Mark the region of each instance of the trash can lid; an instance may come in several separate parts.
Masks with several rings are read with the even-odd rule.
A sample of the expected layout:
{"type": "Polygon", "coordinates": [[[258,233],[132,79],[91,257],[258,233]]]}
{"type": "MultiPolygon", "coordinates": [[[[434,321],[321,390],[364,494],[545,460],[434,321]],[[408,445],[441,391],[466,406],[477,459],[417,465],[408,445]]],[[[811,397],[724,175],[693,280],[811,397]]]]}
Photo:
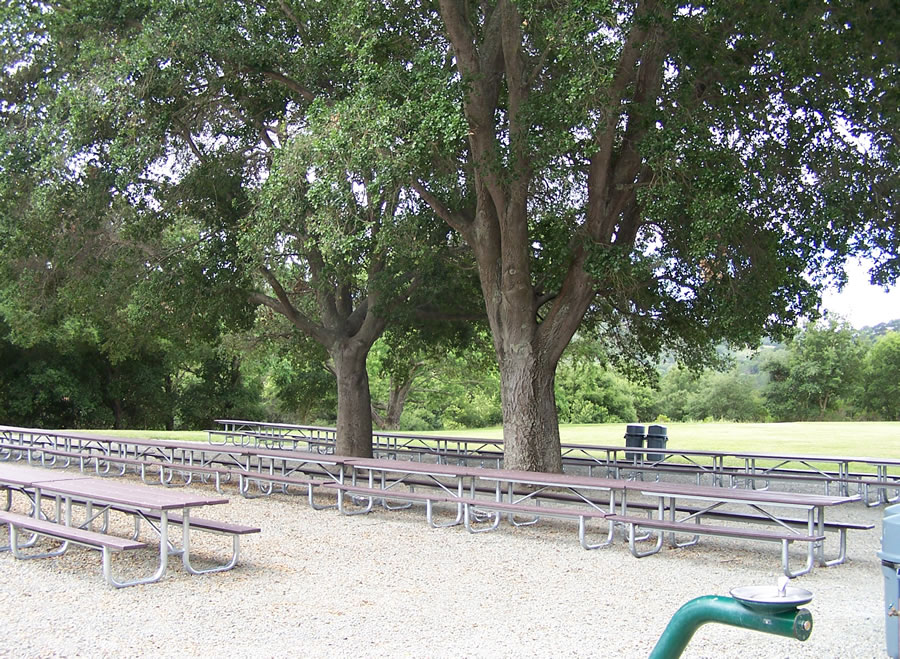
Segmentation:
{"type": "Polygon", "coordinates": [[[877,557],[883,561],[884,561],[898,565],[900,565],[900,554],[890,552],[888,551],[880,550],[876,552],[877,557]]]}
{"type": "Polygon", "coordinates": [[[885,507],[883,514],[884,517],[887,517],[900,514],[900,504],[895,504],[890,506],[885,507]]]}

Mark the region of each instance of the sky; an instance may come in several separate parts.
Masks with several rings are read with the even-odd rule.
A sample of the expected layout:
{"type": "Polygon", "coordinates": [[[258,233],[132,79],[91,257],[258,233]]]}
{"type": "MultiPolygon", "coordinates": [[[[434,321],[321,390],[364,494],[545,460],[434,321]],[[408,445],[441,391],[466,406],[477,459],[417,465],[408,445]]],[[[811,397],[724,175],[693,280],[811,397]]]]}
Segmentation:
{"type": "Polygon", "coordinates": [[[900,287],[896,286],[886,293],[882,287],[870,285],[866,266],[861,264],[847,263],[847,270],[850,280],[840,293],[833,291],[826,292],[823,298],[823,308],[844,317],[854,328],[859,329],[900,318],[900,287]]]}

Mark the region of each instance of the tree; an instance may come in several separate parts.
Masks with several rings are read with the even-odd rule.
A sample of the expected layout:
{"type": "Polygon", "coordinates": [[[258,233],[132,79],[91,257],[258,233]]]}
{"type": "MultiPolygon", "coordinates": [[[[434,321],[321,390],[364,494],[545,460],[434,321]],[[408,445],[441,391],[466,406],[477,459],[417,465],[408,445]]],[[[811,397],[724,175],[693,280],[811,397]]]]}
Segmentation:
{"type": "MultiPolygon", "coordinates": [[[[470,305],[471,320],[467,322],[450,322],[440,315],[409,314],[404,324],[396,323],[385,334],[382,340],[370,354],[369,371],[375,373],[379,395],[373,398],[373,416],[381,429],[399,429],[406,401],[415,393],[416,383],[427,379],[435,381],[444,377],[451,377],[456,368],[448,365],[448,361],[460,360],[465,363],[464,371],[469,374],[479,371],[490,371],[492,366],[488,336],[474,305],[470,305]]],[[[457,295],[469,300],[474,300],[470,290],[457,290],[457,295]]]]}
{"type": "Polygon", "coordinates": [[[691,411],[692,402],[700,390],[700,374],[687,369],[681,368],[676,366],[668,371],[660,380],[660,393],[657,403],[660,413],[670,420],[678,422],[692,420],[691,411]]]}
{"type": "Polygon", "coordinates": [[[96,341],[87,341],[78,331],[68,337],[63,330],[56,332],[54,343],[47,339],[24,346],[9,340],[9,326],[0,320],[0,415],[6,423],[28,426],[70,428],[85,427],[141,428],[171,426],[175,392],[167,386],[172,374],[169,356],[162,352],[140,352],[115,360],[103,351],[96,341]]]}
{"type": "Polygon", "coordinates": [[[633,383],[612,369],[602,341],[579,335],[568,346],[557,371],[555,395],[560,422],[565,423],[609,423],[613,422],[628,423],[655,417],[651,409],[655,395],[646,385],[633,383]]]}
{"type": "Polygon", "coordinates": [[[183,428],[206,429],[213,427],[216,419],[258,419],[261,412],[261,381],[249,380],[243,373],[241,356],[220,347],[220,350],[208,350],[199,356],[196,367],[187,372],[179,384],[175,410],[178,426],[183,428]]]}
{"type": "Polygon", "coordinates": [[[852,403],[858,395],[857,390],[861,386],[862,366],[867,350],[850,326],[846,322],[831,320],[826,323],[808,326],[788,344],[787,359],[776,359],[767,363],[766,368],[770,373],[772,381],[766,393],[769,409],[780,418],[790,420],[822,419],[852,403]]]}
{"type": "Polygon", "coordinates": [[[703,420],[708,418],[738,422],[757,422],[765,420],[766,414],[760,394],[750,376],[739,374],[736,370],[728,373],[706,373],[699,379],[698,390],[689,401],[688,410],[690,417],[696,420],[703,420]]]}
{"type": "Polygon", "coordinates": [[[900,332],[892,331],[880,337],[870,349],[866,356],[864,370],[864,408],[877,414],[883,420],[900,421],[900,332]]]}
{"type": "MultiPolygon", "coordinates": [[[[21,1],[4,8],[4,64],[12,74],[3,92],[5,162],[0,167],[16,177],[0,194],[3,207],[21,221],[6,228],[16,238],[5,255],[18,265],[8,278],[11,299],[22,299],[16,285],[30,277],[36,279],[31,302],[47,298],[46,279],[92,289],[100,268],[68,269],[71,260],[50,252],[59,248],[116,272],[120,294],[103,306],[118,313],[124,308],[157,324],[171,315],[169,327],[177,330],[239,328],[253,318],[252,305],[265,305],[322,346],[338,384],[338,452],[371,456],[371,408],[365,357],[395,309],[421,290],[420,269],[436,273],[450,264],[438,253],[456,240],[434,221],[424,228],[422,214],[410,206],[393,171],[375,156],[384,147],[385,131],[373,133],[363,123],[372,115],[341,104],[350,82],[342,68],[343,19],[328,2],[297,6],[275,1],[254,6],[239,3],[197,2],[189,6],[167,2],[81,3],[71,7],[21,1]]],[[[79,311],[98,295],[62,295],[73,311],[79,311]]],[[[58,285],[50,293],[57,298],[63,289],[58,285]]]]}
{"type": "Polygon", "coordinates": [[[564,423],[628,423],[637,421],[638,419],[628,382],[603,368],[596,362],[583,362],[567,361],[564,357],[557,372],[555,398],[559,409],[559,420],[564,423]]]}
{"type": "MultiPolygon", "coordinates": [[[[762,334],[781,338],[802,316],[815,315],[819,292],[828,278],[840,276],[842,260],[853,251],[881,250],[886,280],[896,279],[897,102],[897,6],[889,1],[848,7],[814,2],[771,2],[749,8],[733,1],[689,5],[653,0],[590,3],[441,0],[436,5],[386,2],[368,16],[365,53],[388,51],[396,40],[417,39],[424,52],[386,71],[382,58],[377,80],[386,104],[396,103],[398,143],[422,154],[423,164],[413,185],[421,198],[466,240],[476,264],[501,375],[506,462],[513,469],[561,469],[554,380],[559,357],[584,319],[601,328],[608,342],[634,357],[671,349],[686,363],[704,364],[719,341],[753,345],[762,334]],[[422,21],[400,38],[389,19],[417,10],[422,21]]],[[[373,68],[371,59],[356,58],[361,81],[373,68]]]]}

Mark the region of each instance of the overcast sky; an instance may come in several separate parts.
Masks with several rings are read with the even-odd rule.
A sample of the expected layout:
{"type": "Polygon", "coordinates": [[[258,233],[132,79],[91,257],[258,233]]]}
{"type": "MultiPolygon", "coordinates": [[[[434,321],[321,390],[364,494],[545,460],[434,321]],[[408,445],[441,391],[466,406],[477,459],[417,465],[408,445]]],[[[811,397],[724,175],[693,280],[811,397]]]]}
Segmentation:
{"type": "Polygon", "coordinates": [[[849,276],[849,282],[840,293],[833,291],[823,296],[823,308],[840,315],[847,319],[854,328],[859,329],[866,326],[871,326],[900,318],[900,287],[894,287],[887,293],[880,287],[870,285],[866,266],[852,263],[846,265],[849,276]]]}

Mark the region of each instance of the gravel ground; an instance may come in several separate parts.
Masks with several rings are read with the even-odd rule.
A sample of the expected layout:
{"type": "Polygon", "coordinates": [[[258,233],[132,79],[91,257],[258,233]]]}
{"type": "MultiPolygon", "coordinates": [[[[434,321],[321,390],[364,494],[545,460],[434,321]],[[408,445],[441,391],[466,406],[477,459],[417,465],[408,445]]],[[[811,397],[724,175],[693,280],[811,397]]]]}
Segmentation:
{"type": "MultiPolygon", "coordinates": [[[[202,516],[261,526],[262,533],[242,538],[242,560],[233,571],[203,576],[189,576],[177,561],[157,584],[114,590],[103,583],[98,553],[76,548],[60,558],[16,562],[9,552],[0,553],[0,600],[6,613],[0,620],[0,657],[205,657],[221,655],[327,657],[646,657],[677,608],[700,595],[725,595],[736,585],[774,584],[780,574],[780,546],[704,537],[697,547],[670,549],[640,560],[631,556],[625,542],[590,552],[578,545],[576,524],[559,521],[474,535],[461,528],[429,529],[421,508],[347,517],[333,510],[313,511],[303,498],[283,495],[247,500],[230,490],[230,504],[203,510],[202,516]]],[[[791,584],[812,590],[813,633],[805,642],[713,624],[700,627],[682,657],[884,657],[883,586],[878,551],[882,510],[856,504],[827,512],[829,517],[875,522],[874,531],[849,533],[849,562],[794,579],[791,584]]],[[[116,575],[147,573],[156,559],[151,549],[113,560],[116,575]]],[[[226,538],[196,533],[198,554],[211,558],[227,555],[226,538]]]]}

